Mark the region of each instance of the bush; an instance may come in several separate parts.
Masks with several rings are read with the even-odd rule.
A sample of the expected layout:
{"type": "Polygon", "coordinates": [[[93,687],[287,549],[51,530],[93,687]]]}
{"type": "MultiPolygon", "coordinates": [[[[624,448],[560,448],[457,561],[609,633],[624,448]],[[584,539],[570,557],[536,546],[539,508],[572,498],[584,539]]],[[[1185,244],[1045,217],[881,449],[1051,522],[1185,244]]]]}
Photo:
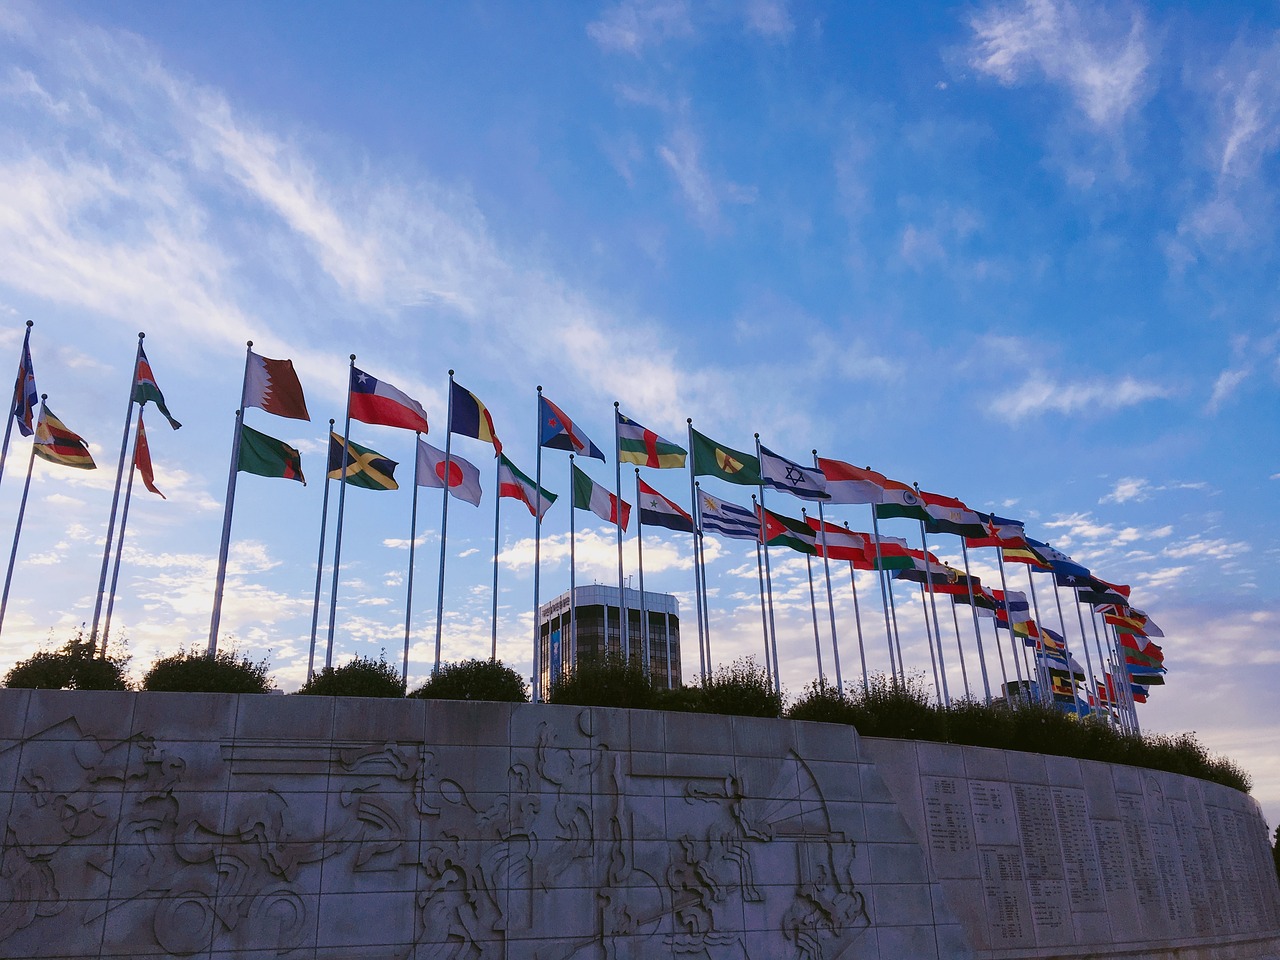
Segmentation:
{"type": "Polygon", "coordinates": [[[455,700],[509,702],[527,702],[529,698],[527,685],[519,673],[497,660],[479,660],[475,658],[451,664],[445,663],[425,684],[409,695],[416,698],[455,700]]]}
{"type": "Polygon", "coordinates": [[[815,681],[805,686],[802,696],[785,712],[788,718],[797,720],[854,724],[857,710],[851,695],[842,693],[832,686],[819,686],[815,681]]]}
{"type": "Polygon", "coordinates": [[[718,667],[702,684],[697,708],[698,712],[761,717],[778,717],[781,713],[782,697],[776,693],[764,667],[756,663],[752,656],[735,659],[730,665],[718,667]]]}
{"type": "Polygon", "coordinates": [[[625,661],[620,654],[611,653],[599,658],[581,658],[573,671],[565,672],[551,684],[548,701],[552,703],[588,706],[608,706],[638,708],[651,708],[655,703],[655,692],[650,678],[637,657],[625,661]]]}
{"type": "Polygon", "coordinates": [[[211,655],[194,648],[156,661],[143,678],[142,689],[149,691],[202,692],[213,693],[267,693],[272,685],[267,675],[269,664],[266,658],[256,663],[234,652],[222,650],[211,655]]]}
{"type": "Polygon", "coordinates": [[[94,657],[93,645],[81,628],[57,651],[40,651],[29,658],[14,665],[4,677],[4,686],[12,688],[43,689],[128,690],[125,674],[129,656],[94,657]]]}
{"type": "Polygon", "coordinates": [[[697,686],[681,686],[672,689],[658,688],[654,690],[654,700],[653,707],[660,710],[678,712],[700,712],[702,702],[702,688],[697,686]]]}
{"type": "Polygon", "coordinates": [[[342,696],[397,698],[404,696],[404,684],[398,671],[381,657],[378,661],[358,656],[340,667],[327,667],[316,673],[296,692],[301,695],[342,696]]]}

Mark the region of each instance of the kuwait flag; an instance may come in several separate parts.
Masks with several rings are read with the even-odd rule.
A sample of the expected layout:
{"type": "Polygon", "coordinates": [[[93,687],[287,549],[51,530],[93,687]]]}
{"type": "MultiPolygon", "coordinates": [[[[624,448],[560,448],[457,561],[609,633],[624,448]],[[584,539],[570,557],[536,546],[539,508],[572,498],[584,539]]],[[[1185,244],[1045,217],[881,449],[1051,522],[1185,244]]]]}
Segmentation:
{"type": "Polygon", "coordinates": [[[531,514],[537,516],[540,521],[549,508],[557,500],[557,495],[537,486],[533,480],[524,474],[504,455],[500,454],[498,471],[499,497],[512,498],[523,502],[528,508],[531,514]],[[535,507],[539,500],[539,492],[541,505],[539,509],[535,507]]]}
{"type": "Polygon", "coordinates": [[[573,467],[573,508],[589,510],[601,519],[609,523],[619,524],[625,532],[629,520],[630,506],[625,501],[621,502],[604,487],[596,483],[575,465],[573,467]],[[621,517],[619,522],[619,507],[621,512],[621,517]]]}
{"type": "Polygon", "coordinates": [[[428,433],[427,413],[420,404],[390,384],[376,379],[353,366],[351,370],[349,401],[350,417],[369,424],[384,425],[412,430],[422,433],[428,433]]]}
{"type": "Polygon", "coordinates": [[[164,397],[157,384],[147,358],[140,342],[133,399],[141,405],[149,401],[154,402],[161,413],[169,423],[172,429],[177,429],[182,426],[170,413],[167,408],[164,397]]]}
{"type": "Polygon", "coordinates": [[[644,482],[639,480],[639,495],[640,521],[641,525],[660,526],[678,532],[693,533],[693,521],[691,516],[677,505],[644,482]]]}
{"type": "Polygon", "coordinates": [[[243,407],[259,407],[266,412],[280,417],[310,421],[301,384],[295,372],[291,360],[278,360],[266,358],[250,352],[246,369],[243,407]]]}
{"type": "MultiPolygon", "coordinates": [[[[482,494],[479,471],[473,464],[451,453],[449,458],[448,491],[454,496],[479,507],[482,494]]],[[[446,484],[445,477],[446,453],[418,438],[416,484],[425,487],[444,488],[446,484]]]]}
{"type": "Polygon", "coordinates": [[[655,433],[616,411],[616,428],[620,462],[631,463],[652,468],[681,468],[685,466],[687,453],[683,448],[662,438],[655,433]]]}

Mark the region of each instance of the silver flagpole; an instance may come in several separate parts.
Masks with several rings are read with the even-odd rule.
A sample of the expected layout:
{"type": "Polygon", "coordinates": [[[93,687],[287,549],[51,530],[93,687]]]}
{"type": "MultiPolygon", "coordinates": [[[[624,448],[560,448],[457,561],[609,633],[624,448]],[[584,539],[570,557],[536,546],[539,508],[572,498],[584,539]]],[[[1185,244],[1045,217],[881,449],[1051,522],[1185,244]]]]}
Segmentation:
{"type": "MultiPolygon", "coordinates": [[[[810,555],[806,553],[806,561],[808,581],[811,603],[811,614],[815,643],[815,649],[818,672],[819,690],[825,690],[825,679],[821,651],[816,600],[816,592],[814,587],[811,560],[810,555]]],[[[802,519],[806,515],[802,507],[802,519]]]]}
{"type": "MultiPolygon", "coordinates": [[[[760,535],[763,546],[765,565],[772,653],[775,667],[775,693],[780,696],[780,669],[778,655],[775,614],[773,601],[768,538],[766,533],[765,504],[763,478],[762,473],[759,489],[759,507],[758,516],[760,524],[760,535]]],[[[754,434],[757,464],[761,460],[761,446],[759,434],[754,434]]]]}
{"type": "MultiPolygon", "coordinates": [[[[1104,657],[1097,627],[1096,616],[1090,604],[1090,609],[1091,613],[1090,622],[1095,640],[1095,647],[1099,657],[1100,669],[1103,673],[1105,678],[1107,670],[1106,669],[1107,658],[1104,657]]],[[[1107,690],[1110,699],[1110,694],[1116,692],[1118,682],[1115,678],[1115,673],[1113,668],[1112,673],[1112,681],[1111,688],[1107,690]]]]}
{"type": "MultiPolygon", "coordinates": [[[[823,560],[833,647],[833,656],[838,692],[843,697],[845,690],[843,682],[839,651],[837,627],[831,578],[823,503],[819,499],[818,506],[819,527],[823,551],[823,560]]],[[[815,448],[812,452],[815,468],[818,468],[818,456],[815,448]]],[[[861,635],[861,625],[857,622],[857,630],[861,635]]]]}
{"type": "Polygon", "coordinates": [[[697,568],[703,600],[701,615],[702,615],[702,628],[705,639],[706,661],[708,675],[712,674],[714,670],[709,621],[710,605],[709,592],[707,586],[707,566],[705,556],[705,538],[699,537],[696,543],[697,549],[697,568]]]}
{"type": "Polygon", "coordinates": [[[133,454],[130,463],[124,499],[121,512],[120,525],[113,563],[112,575],[107,596],[107,601],[101,636],[102,654],[105,659],[120,569],[136,466],[138,437],[143,429],[143,405],[139,409],[134,439],[133,454]]]}
{"type": "MultiPolygon", "coordinates": [[[[1037,630],[1040,634],[1035,650],[1038,655],[1045,650],[1043,628],[1030,564],[1025,564],[1028,575],[1030,593],[1037,630]]],[[[1052,703],[1052,692],[1042,655],[1035,657],[1038,678],[1041,685],[1041,702],[1047,704],[1052,703]]],[[[1002,561],[1003,548],[997,548],[1002,561]]]]}
{"type": "Polygon", "coordinates": [[[1134,698],[1131,680],[1123,644],[1120,639],[1118,628],[1113,624],[1111,625],[1112,641],[1115,646],[1122,665],[1133,729],[1135,735],[1141,735],[1141,730],[1136,709],[1137,702],[1134,698]]]}
{"type": "Polygon", "coordinates": [[[755,544],[759,585],[759,591],[766,672],[770,685],[773,685],[773,666],[770,654],[769,638],[765,594],[765,586],[763,564],[761,553],[761,545],[758,540],[755,544]]]}
{"type": "Polygon", "coordinates": [[[966,700],[972,699],[961,643],[960,632],[958,622],[958,613],[956,609],[957,605],[954,597],[951,597],[953,617],[953,623],[961,668],[964,693],[966,700]]]}
{"type": "MultiPolygon", "coordinates": [[[[25,510],[27,502],[35,455],[35,439],[33,435],[29,460],[14,533],[10,556],[2,596],[0,596],[0,631],[2,631],[16,558],[25,510]]],[[[41,395],[41,401],[42,407],[47,395],[41,395]]]]}
{"type": "Polygon", "coordinates": [[[141,331],[138,335],[138,345],[131,374],[126,420],[123,431],[118,466],[104,547],[103,557],[91,631],[91,642],[96,656],[99,625],[113,540],[125,459],[128,443],[128,436],[132,423],[134,396],[138,367],[142,354],[142,343],[146,335],[141,331]]]}
{"type": "MultiPolygon", "coordinates": [[[[1087,642],[1082,613],[1080,609],[1079,589],[1073,585],[1072,589],[1075,597],[1081,637],[1081,644],[1086,657],[1086,665],[1089,675],[1089,691],[1092,696],[1097,697],[1098,690],[1096,677],[1093,670],[1092,659],[1087,642]]],[[[1055,574],[1055,587],[1056,585],[1056,572],[1055,574]]]]}
{"type": "MultiPolygon", "coordinates": [[[[702,573],[700,569],[700,539],[701,523],[695,525],[692,542],[694,562],[695,596],[701,679],[705,681],[707,672],[703,610],[704,599],[702,593],[702,573]]],[[[687,432],[689,448],[689,474],[691,511],[697,508],[699,519],[702,515],[698,501],[698,485],[695,478],[696,452],[693,440],[692,418],[687,418],[687,432]]]]}
{"type": "MultiPolygon", "coordinates": [[[[650,660],[644,599],[645,588],[644,584],[642,534],[642,522],[640,516],[641,501],[639,467],[635,468],[637,521],[636,533],[640,602],[642,654],[642,660],[646,677],[651,677],[650,660]]],[[[619,488],[618,500],[620,505],[622,501],[619,488]]],[[[625,608],[620,603],[620,615],[625,608]]],[[[621,517],[621,509],[619,505],[619,520],[621,517]]]]}
{"type": "Polygon", "coordinates": [[[335,634],[337,596],[340,573],[340,559],[344,516],[345,496],[348,485],[347,481],[349,452],[351,378],[356,355],[351,354],[350,359],[342,453],[339,482],[340,486],[335,535],[334,563],[332,573],[325,668],[331,668],[332,664],[335,634]]]}
{"type": "MultiPolygon", "coordinates": [[[[933,635],[930,623],[927,598],[929,594],[923,582],[919,586],[923,617],[926,627],[926,634],[931,660],[931,666],[935,681],[935,692],[940,705],[944,704],[944,700],[941,679],[939,675],[933,635]]],[[[928,564],[926,559],[926,577],[930,575],[927,570],[928,564]]]]}
{"type": "Polygon", "coordinates": [[[413,585],[415,568],[416,524],[420,475],[420,458],[418,448],[421,437],[420,432],[415,431],[414,457],[415,461],[411,507],[411,516],[408,565],[402,670],[402,681],[407,691],[407,675],[410,644],[413,585]]]}
{"type": "Polygon", "coordinates": [[[498,591],[500,524],[500,506],[502,498],[500,494],[501,482],[501,454],[495,454],[495,482],[494,489],[495,493],[494,550],[492,600],[491,625],[491,660],[496,662],[497,638],[498,591]]]}
{"type": "Polygon", "coordinates": [[[535,513],[535,552],[533,624],[534,644],[532,666],[532,703],[542,701],[541,678],[541,635],[540,612],[540,548],[542,517],[542,489],[541,484],[542,462],[542,445],[541,441],[542,425],[542,385],[537,385],[537,429],[535,437],[536,450],[535,491],[536,508],[535,513]]]}
{"type": "MultiPolygon", "coordinates": [[[[1013,631],[1011,603],[1001,561],[1000,568],[1002,587],[1006,609],[1006,617],[1009,627],[1008,631],[1011,642],[1011,653],[1019,686],[1019,699],[1022,699],[1023,677],[1022,664],[1019,658],[1017,647],[1018,640],[1013,631]]],[[[1000,640],[998,610],[997,610],[995,635],[998,644],[1000,640]]]]}
{"type": "Polygon", "coordinates": [[[22,350],[20,354],[19,379],[16,384],[15,395],[11,404],[0,449],[0,479],[2,479],[13,425],[18,402],[25,393],[25,360],[29,351],[29,341],[33,321],[27,319],[22,350]]]}
{"type": "Polygon", "coordinates": [[[322,521],[320,531],[313,608],[307,676],[309,681],[313,675],[323,571],[325,539],[327,523],[327,509],[330,487],[328,459],[335,419],[329,418],[329,433],[326,437],[326,443],[322,505],[322,521]]]}
{"type": "Polygon", "coordinates": [[[447,540],[447,521],[450,496],[453,379],[455,370],[449,369],[450,387],[446,418],[444,475],[443,477],[444,489],[442,501],[442,514],[436,614],[435,649],[433,677],[439,672],[441,659],[444,593],[447,540]]]}
{"type": "MultiPolygon", "coordinates": [[[[242,377],[242,389],[235,417],[234,433],[230,459],[222,529],[220,541],[218,562],[207,652],[210,657],[216,654],[217,648],[221,609],[224,594],[226,567],[228,560],[234,502],[239,469],[238,462],[242,436],[243,417],[247,384],[247,375],[252,355],[252,341],[246,341],[245,367],[242,377]]],[[[140,410],[139,423],[142,415],[140,410]]]]}
{"type": "MultiPolygon", "coordinates": [[[[571,499],[570,510],[570,574],[569,597],[570,625],[570,651],[576,650],[576,506],[571,499]]],[[[570,477],[570,494],[572,499],[574,493],[574,465],[575,455],[571,452],[568,457],[570,477]]],[[[561,669],[563,673],[565,645],[562,640],[561,655],[561,669]]],[[[608,637],[606,632],[604,640],[604,653],[608,655],[608,637]]],[[[573,662],[573,657],[571,652],[569,661],[573,662]]]]}
{"type": "Polygon", "coordinates": [[[1070,678],[1070,686],[1073,699],[1073,705],[1078,717],[1084,717],[1084,712],[1080,704],[1075,685],[1076,681],[1065,624],[1065,618],[1062,607],[1057,581],[1056,572],[1050,571],[1053,582],[1055,600],[1059,616],[1063,647],[1067,665],[1067,672],[1070,678]]]}
{"type": "Polygon", "coordinates": [[[969,601],[971,609],[980,664],[980,668],[984,687],[985,702],[990,705],[992,698],[991,690],[980,629],[978,612],[967,553],[967,544],[962,537],[962,555],[964,560],[969,601]]]}
{"type": "MultiPolygon", "coordinates": [[[[623,554],[623,530],[621,522],[621,505],[623,501],[621,487],[620,438],[618,428],[619,402],[614,400],[615,416],[615,492],[618,502],[618,522],[616,526],[619,600],[619,637],[625,660],[629,657],[629,618],[627,610],[624,579],[623,554]]],[[[607,605],[605,605],[605,627],[607,635],[607,605]]],[[[648,668],[647,661],[645,666],[647,674],[648,668]]]]}
{"type": "MultiPolygon", "coordinates": [[[[932,578],[933,574],[929,567],[929,555],[924,520],[919,520],[926,573],[927,592],[932,610],[933,618],[933,632],[937,647],[937,662],[935,666],[935,680],[940,672],[941,686],[939,690],[944,705],[950,707],[950,702],[948,684],[939,623],[936,607],[936,595],[932,578]]],[[[929,613],[926,609],[925,614],[927,623],[929,613]]],[[[916,485],[917,493],[920,488],[916,485]]],[[[931,647],[931,658],[933,652],[931,647]]]]}
{"type": "MultiPolygon", "coordinates": [[[[855,611],[855,619],[858,629],[859,651],[863,683],[864,696],[869,692],[869,680],[865,647],[860,619],[860,610],[856,582],[856,568],[852,558],[849,562],[851,589],[855,611]]],[[[850,529],[848,521],[844,521],[845,529],[850,529]]],[[[840,694],[844,695],[843,689],[840,694]]]]}
{"type": "Polygon", "coordinates": [[[896,611],[893,616],[894,624],[891,630],[890,613],[892,605],[891,594],[891,583],[886,587],[886,578],[882,563],[882,554],[881,541],[878,528],[878,518],[875,511],[875,504],[870,504],[873,523],[873,536],[876,558],[876,570],[880,583],[888,649],[892,676],[898,678],[898,669],[894,651],[894,639],[896,632],[896,611]]]}

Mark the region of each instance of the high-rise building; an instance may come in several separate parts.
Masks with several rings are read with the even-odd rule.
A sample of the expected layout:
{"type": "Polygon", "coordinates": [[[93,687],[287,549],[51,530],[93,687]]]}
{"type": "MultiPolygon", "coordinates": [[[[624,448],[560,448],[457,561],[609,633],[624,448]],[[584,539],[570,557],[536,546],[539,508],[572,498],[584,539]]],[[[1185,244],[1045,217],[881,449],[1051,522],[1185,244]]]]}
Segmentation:
{"type": "MultiPolygon", "coordinates": [[[[542,606],[539,614],[543,691],[549,691],[552,678],[574,663],[599,657],[606,651],[621,654],[619,591],[616,586],[595,584],[576,587],[572,606],[568,590],[542,606]],[[577,643],[571,641],[576,629],[577,643]]],[[[646,662],[655,687],[666,689],[681,686],[679,631],[679,606],[677,598],[668,594],[628,589],[623,594],[628,622],[628,657],[639,662],[646,662]],[[642,627],[647,619],[647,638],[642,627]]]]}

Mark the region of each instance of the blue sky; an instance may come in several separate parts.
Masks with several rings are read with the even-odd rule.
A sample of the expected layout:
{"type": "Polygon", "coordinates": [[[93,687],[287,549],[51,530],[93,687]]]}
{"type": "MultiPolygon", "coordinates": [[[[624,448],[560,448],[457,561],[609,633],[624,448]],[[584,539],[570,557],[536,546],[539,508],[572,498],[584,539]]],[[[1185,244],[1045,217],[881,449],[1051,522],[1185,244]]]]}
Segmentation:
{"type": "MultiPolygon", "coordinates": [[[[757,431],[775,451],[803,460],[811,448],[1010,516],[1132,594],[1165,629],[1170,682],[1139,712],[1145,730],[1196,733],[1249,768],[1272,824],[1280,817],[1277,601],[1280,343],[1276,280],[1280,129],[1280,12],[1275,5],[1028,2],[896,5],[634,2],[596,4],[0,4],[0,352],[15,357],[28,318],[38,383],[60,418],[94,444],[96,473],[38,466],[0,651],[1,667],[90,618],[137,331],[182,431],[148,417],[161,501],[142,491],[134,498],[116,616],[138,665],[206,637],[232,425],[247,338],[266,356],[294,359],[315,418],[310,425],[249,412],[249,424],[303,448],[310,486],[243,476],[239,488],[224,631],[292,690],[304,674],[320,513],[324,421],[341,416],[346,358],[422,400],[442,440],[448,368],[490,406],[510,457],[533,471],[536,384],[610,451],[612,405],[675,440],[686,423],[742,449],[757,431]]],[[[413,443],[405,432],[358,426],[352,436],[403,463],[401,491],[349,495],[336,657],[400,653],[413,443]]],[[[484,656],[488,648],[493,513],[451,507],[444,657],[484,656]]],[[[712,547],[712,648],[720,662],[760,648],[754,567],[741,543],[712,547]]],[[[532,599],[532,520],[503,501],[500,655],[527,670],[532,599]]],[[[776,557],[784,683],[795,694],[816,674],[803,559],[776,557]]],[[[440,497],[421,497],[412,680],[431,668],[440,497]]],[[[645,543],[647,585],[692,599],[687,543],[655,531],[645,543]]],[[[615,579],[611,532],[580,513],[579,579],[615,579]]],[[[567,511],[559,505],[545,527],[544,596],[567,586],[567,511]]],[[[0,490],[0,516],[15,517],[26,445],[14,444],[0,490]]],[[[860,580],[871,668],[885,669],[872,582],[860,580]]],[[[837,596],[846,677],[858,657],[848,593],[837,596]]],[[[903,594],[911,663],[928,669],[916,604],[903,594]]],[[[685,475],[651,470],[645,479],[676,499],[688,498],[685,475]]],[[[478,464],[493,495],[486,447],[461,438],[454,449],[478,464]]],[[[568,464],[548,454],[546,486],[568,493],[568,464]]],[[[867,507],[831,511],[865,529],[867,507]]],[[[609,483],[613,465],[586,469],[609,483]]]]}

